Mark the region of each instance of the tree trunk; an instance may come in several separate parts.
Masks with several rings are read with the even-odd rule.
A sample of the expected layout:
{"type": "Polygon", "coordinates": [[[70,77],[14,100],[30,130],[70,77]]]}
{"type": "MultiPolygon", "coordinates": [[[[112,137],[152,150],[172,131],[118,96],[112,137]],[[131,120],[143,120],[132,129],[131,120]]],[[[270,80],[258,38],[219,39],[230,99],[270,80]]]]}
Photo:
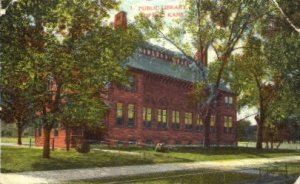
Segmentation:
{"type": "Polygon", "coordinates": [[[273,135],[271,138],[271,150],[273,150],[273,143],[274,145],[273,135]]]}
{"type": "Polygon", "coordinates": [[[66,136],[66,150],[69,151],[70,149],[70,129],[67,125],[65,128],[66,136]]]}
{"type": "Polygon", "coordinates": [[[210,146],[210,125],[211,111],[209,107],[208,110],[208,111],[205,117],[204,126],[204,146],[207,148],[211,147],[210,146]]]}
{"type": "Polygon", "coordinates": [[[44,130],[44,138],[43,153],[43,158],[50,158],[50,136],[51,128],[45,127],[44,130]]]}
{"type": "Polygon", "coordinates": [[[269,149],[269,143],[270,142],[266,141],[265,149],[269,149]]]}
{"type": "Polygon", "coordinates": [[[257,137],[256,148],[258,149],[262,149],[263,135],[263,127],[262,118],[255,117],[255,118],[257,122],[257,137]]]}
{"type": "Polygon", "coordinates": [[[17,124],[17,137],[18,135],[17,143],[18,145],[22,145],[22,137],[23,129],[21,125],[19,124],[17,124]]]}

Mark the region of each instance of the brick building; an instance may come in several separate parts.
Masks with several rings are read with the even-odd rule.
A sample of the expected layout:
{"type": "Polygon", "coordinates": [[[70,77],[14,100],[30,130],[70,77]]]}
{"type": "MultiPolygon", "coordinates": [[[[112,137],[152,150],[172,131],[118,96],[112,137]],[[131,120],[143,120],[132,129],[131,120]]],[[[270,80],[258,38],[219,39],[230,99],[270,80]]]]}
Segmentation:
{"type": "MultiPolygon", "coordinates": [[[[192,98],[191,94],[196,82],[201,80],[202,75],[197,68],[196,65],[180,54],[161,47],[149,44],[144,44],[130,57],[126,63],[130,85],[123,87],[113,85],[108,89],[108,93],[103,96],[104,100],[110,105],[110,110],[104,121],[107,132],[101,137],[112,145],[115,145],[121,142],[126,143],[130,142],[140,144],[155,144],[159,142],[163,142],[167,144],[185,144],[202,145],[204,138],[204,129],[203,120],[192,98]]],[[[226,88],[223,87],[219,89],[219,94],[215,103],[210,125],[210,136],[211,144],[218,145],[236,145],[236,96],[226,88]]],[[[65,147],[65,131],[61,130],[56,130],[52,135],[56,146],[61,147],[65,147]]],[[[115,16],[115,27],[121,26],[126,29],[126,12],[121,12],[115,16]]],[[[78,138],[82,136],[82,131],[73,131],[70,136],[78,138]]],[[[36,137],[36,144],[42,144],[42,134],[36,137]]],[[[204,67],[207,63],[205,57],[200,57],[204,67]]]]}

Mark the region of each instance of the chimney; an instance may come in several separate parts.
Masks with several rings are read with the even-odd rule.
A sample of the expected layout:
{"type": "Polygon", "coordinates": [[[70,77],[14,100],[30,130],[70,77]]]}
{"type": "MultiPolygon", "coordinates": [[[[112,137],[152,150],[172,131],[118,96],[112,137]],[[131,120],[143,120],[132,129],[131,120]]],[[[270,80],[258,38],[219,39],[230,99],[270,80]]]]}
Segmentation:
{"type": "Polygon", "coordinates": [[[114,29],[116,29],[120,28],[125,29],[127,28],[127,13],[123,11],[121,11],[115,15],[114,22],[114,29]]]}
{"type": "Polygon", "coordinates": [[[199,51],[196,52],[194,56],[194,58],[197,62],[201,62],[206,68],[208,63],[207,60],[207,50],[205,49],[204,48],[201,52],[199,51]]]}

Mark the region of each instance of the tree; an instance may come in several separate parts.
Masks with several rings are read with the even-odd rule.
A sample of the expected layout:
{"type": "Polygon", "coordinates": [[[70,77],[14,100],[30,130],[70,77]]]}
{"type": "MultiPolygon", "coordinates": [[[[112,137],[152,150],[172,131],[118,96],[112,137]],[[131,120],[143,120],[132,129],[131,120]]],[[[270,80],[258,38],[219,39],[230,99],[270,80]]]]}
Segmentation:
{"type": "MultiPolygon", "coordinates": [[[[297,71],[299,47],[299,43],[297,40],[298,35],[291,27],[287,27],[285,20],[282,20],[275,11],[271,11],[263,17],[253,35],[246,43],[243,53],[233,58],[234,62],[230,65],[229,69],[232,73],[228,72],[226,81],[231,81],[231,85],[236,92],[240,94],[239,106],[254,106],[258,108],[260,114],[256,118],[258,126],[257,137],[257,148],[262,148],[262,141],[275,136],[266,136],[273,134],[275,130],[277,135],[281,135],[277,126],[298,110],[295,97],[296,93],[292,94],[293,93],[291,89],[298,90],[295,84],[299,81],[293,73],[297,71]]],[[[285,5],[291,6],[290,10],[295,14],[294,7],[292,2],[286,2],[285,5]]],[[[294,19],[297,16],[290,16],[294,19]]]]}
{"type": "Polygon", "coordinates": [[[70,146],[70,132],[71,128],[80,128],[87,129],[99,132],[99,131],[103,131],[104,127],[102,121],[106,112],[109,108],[104,108],[105,106],[99,98],[99,94],[92,97],[88,94],[83,94],[83,96],[79,98],[78,94],[70,94],[65,97],[66,101],[66,105],[64,103],[62,112],[59,116],[59,121],[65,129],[66,133],[66,149],[69,150],[70,146]]]}
{"type": "MultiPolygon", "coordinates": [[[[14,61],[27,65],[22,70],[29,79],[26,85],[32,85],[33,89],[30,98],[34,99],[34,106],[36,111],[40,112],[40,118],[42,122],[45,137],[43,151],[43,158],[50,158],[50,132],[62,119],[66,126],[73,118],[67,121],[66,118],[73,114],[77,118],[78,109],[86,114],[81,120],[89,120],[89,123],[101,123],[96,121],[89,119],[95,112],[102,112],[106,107],[103,103],[94,101],[100,90],[104,88],[111,82],[119,83],[123,83],[125,78],[125,71],[121,64],[124,59],[133,53],[141,39],[139,32],[132,26],[128,26],[127,30],[120,29],[114,30],[110,25],[105,25],[104,21],[108,16],[108,11],[117,7],[117,3],[113,1],[94,1],[76,0],[43,2],[31,0],[27,0],[18,3],[16,7],[11,8],[1,26],[8,27],[11,17],[18,19],[24,18],[28,21],[20,20],[23,26],[14,25],[11,29],[23,39],[30,50],[30,55],[26,60],[22,57],[14,61]],[[21,18],[16,16],[14,13],[21,14],[21,18]],[[73,105],[67,101],[73,99],[73,105]],[[90,107],[83,110],[86,106],[90,107]]],[[[13,35],[4,39],[3,44],[8,51],[3,54],[11,56],[12,54],[9,38],[15,36],[13,35]]],[[[16,40],[16,47],[22,51],[20,40],[16,40]]],[[[8,29],[2,30],[8,35],[8,29]]],[[[8,59],[2,62],[10,62],[8,59]]]]}
{"type": "Polygon", "coordinates": [[[253,140],[254,135],[253,128],[251,125],[251,122],[246,120],[243,120],[238,122],[237,131],[237,137],[238,141],[248,141],[253,140]]]}
{"type": "Polygon", "coordinates": [[[198,67],[198,71],[201,75],[203,80],[197,85],[199,89],[206,92],[207,96],[198,103],[198,108],[204,120],[205,133],[204,140],[206,148],[210,146],[209,133],[210,119],[213,107],[213,103],[217,97],[219,92],[219,87],[222,80],[222,76],[225,69],[233,52],[243,42],[241,42],[255,27],[256,22],[265,12],[266,3],[260,0],[254,1],[241,1],[237,2],[231,1],[195,0],[188,0],[186,2],[189,8],[187,15],[183,20],[179,20],[175,24],[165,27],[166,24],[163,20],[164,13],[162,12],[155,16],[153,21],[149,20],[145,16],[141,15],[137,19],[144,34],[148,38],[152,38],[161,39],[171,44],[184,55],[189,60],[198,67]],[[205,63],[207,59],[207,52],[209,48],[213,49],[217,57],[217,61],[221,64],[215,78],[211,81],[208,80],[207,73],[205,68],[199,59],[205,63]],[[198,51],[200,56],[197,60],[191,55],[193,49],[198,51]],[[189,37],[191,39],[180,39],[189,37]]]}
{"type": "Polygon", "coordinates": [[[21,89],[13,88],[8,87],[10,86],[4,85],[0,85],[5,87],[1,89],[3,89],[2,92],[2,106],[3,110],[2,110],[0,115],[2,120],[6,123],[15,123],[17,128],[17,143],[18,145],[22,145],[22,135],[25,128],[28,125],[33,121],[34,117],[33,113],[33,109],[31,101],[26,94],[29,91],[25,91],[21,89]]]}

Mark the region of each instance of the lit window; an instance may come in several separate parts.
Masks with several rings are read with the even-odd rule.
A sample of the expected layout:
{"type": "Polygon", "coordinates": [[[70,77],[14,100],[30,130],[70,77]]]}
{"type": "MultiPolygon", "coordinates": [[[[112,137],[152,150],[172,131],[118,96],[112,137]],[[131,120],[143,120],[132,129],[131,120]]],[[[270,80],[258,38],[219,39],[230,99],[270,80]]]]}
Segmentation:
{"type": "Polygon", "coordinates": [[[230,117],[224,116],[224,131],[225,133],[229,133],[232,132],[232,117],[230,117]]]}
{"type": "Polygon", "coordinates": [[[173,128],[175,129],[179,129],[180,127],[180,118],[179,111],[172,111],[172,120],[173,128]]]}
{"type": "Polygon", "coordinates": [[[228,107],[232,106],[233,102],[233,97],[229,97],[227,96],[225,97],[224,98],[224,104],[227,108],[228,107]]]}
{"type": "Polygon", "coordinates": [[[123,124],[123,104],[121,103],[117,103],[117,109],[116,113],[117,111],[116,125],[118,126],[122,126],[123,124]]]}
{"type": "Polygon", "coordinates": [[[190,129],[188,130],[192,129],[192,113],[185,113],[185,125],[186,129],[190,129]]]}
{"type": "Polygon", "coordinates": [[[135,122],[134,121],[135,117],[134,119],[135,115],[135,108],[133,104],[128,104],[128,127],[134,127],[135,122]]]}
{"type": "Polygon", "coordinates": [[[202,131],[203,129],[203,123],[202,119],[198,113],[197,118],[196,124],[196,128],[198,131],[202,131]]]}
{"type": "Polygon", "coordinates": [[[229,97],[229,104],[233,104],[233,97],[229,97]]]}
{"type": "Polygon", "coordinates": [[[167,128],[167,110],[164,110],[158,109],[157,114],[157,128],[167,128]]]}
{"type": "Polygon", "coordinates": [[[152,110],[153,109],[144,107],[143,110],[143,124],[144,128],[152,128],[152,110]]]}

